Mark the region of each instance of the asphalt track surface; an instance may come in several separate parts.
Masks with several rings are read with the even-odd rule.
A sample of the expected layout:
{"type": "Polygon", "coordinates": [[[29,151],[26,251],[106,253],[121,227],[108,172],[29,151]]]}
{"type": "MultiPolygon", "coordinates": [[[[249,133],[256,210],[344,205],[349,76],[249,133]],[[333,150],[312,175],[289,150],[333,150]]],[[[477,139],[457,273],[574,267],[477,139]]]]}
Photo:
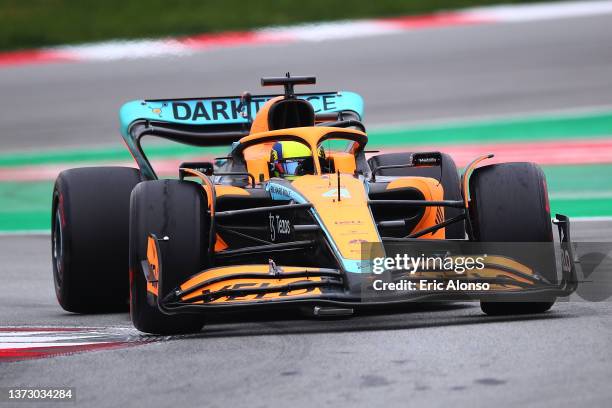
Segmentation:
{"type": "MultiPolygon", "coordinates": [[[[612,308],[610,303],[569,302],[556,305],[552,311],[540,316],[493,318],[483,316],[476,304],[418,306],[338,320],[314,320],[292,315],[238,316],[211,322],[199,336],[172,339],[125,349],[93,352],[49,359],[4,363],[0,369],[0,386],[76,386],[78,403],[88,406],[280,406],[305,407],[317,405],[358,406],[560,406],[610,406],[612,367],[612,308]]],[[[56,64],[0,70],[0,87],[3,91],[0,113],[0,135],[4,151],[115,143],[117,139],[117,109],[124,100],[146,97],[235,94],[247,89],[256,91],[259,76],[290,72],[319,75],[320,89],[350,89],[365,95],[368,123],[377,124],[612,105],[612,16],[542,22],[428,30],[356,40],[218,50],[186,58],[169,58],[103,63],[56,64]]],[[[51,277],[49,236],[0,236],[0,321],[1,325],[131,327],[127,314],[85,316],[64,313],[56,303],[51,277]]],[[[610,240],[611,222],[582,222],[574,226],[574,240],[593,241],[610,240]]]]}
{"type": "MultiPolygon", "coordinates": [[[[294,407],[327,406],[461,406],[490,407],[493,402],[498,406],[609,406],[612,396],[609,382],[612,375],[612,306],[610,302],[591,303],[574,301],[559,303],[547,314],[502,318],[486,317],[476,303],[417,305],[337,320],[318,320],[289,313],[264,316],[250,314],[217,318],[198,335],[174,338],[121,350],[100,351],[46,359],[6,363],[0,371],[0,385],[5,386],[75,386],[78,405],[113,407],[135,405],[144,407],[165,406],[290,406],[294,407]]],[[[78,315],[63,312],[56,303],[50,271],[50,245],[48,236],[10,237],[0,237],[3,282],[0,309],[3,325],[108,327],[129,328],[131,324],[128,314],[78,315]]],[[[612,226],[612,222],[581,222],[574,225],[573,232],[575,241],[589,241],[607,234],[612,226]]]]}

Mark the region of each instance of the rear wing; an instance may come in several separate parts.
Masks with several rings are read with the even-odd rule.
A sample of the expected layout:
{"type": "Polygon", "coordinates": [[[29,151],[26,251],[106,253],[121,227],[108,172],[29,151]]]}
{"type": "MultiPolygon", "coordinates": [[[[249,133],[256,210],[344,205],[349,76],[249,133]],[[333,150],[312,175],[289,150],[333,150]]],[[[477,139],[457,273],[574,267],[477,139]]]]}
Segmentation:
{"type": "MultiPolygon", "coordinates": [[[[140,141],[143,136],[148,135],[160,137],[178,142],[202,147],[211,146],[230,145],[249,134],[250,126],[260,108],[269,100],[279,95],[249,95],[249,99],[236,96],[178,99],[137,100],[126,103],[121,107],[119,115],[122,137],[146,179],[157,179],[155,173],[142,149],[140,141]]],[[[295,97],[311,102],[317,116],[328,118],[336,113],[351,113],[357,115],[358,120],[362,119],[364,110],[362,97],[354,92],[334,92],[295,94],[295,97]]]]}
{"type": "MultiPolygon", "coordinates": [[[[178,99],[139,100],[128,102],[121,107],[119,115],[122,135],[127,136],[133,123],[141,121],[162,122],[170,125],[195,126],[194,130],[202,133],[202,138],[206,135],[207,129],[224,128],[228,130],[241,130],[249,125],[265,102],[280,95],[254,95],[250,97],[250,104],[245,104],[240,96],[178,99]]],[[[330,114],[337,112],[353,111],[363,120],[363,98],[354,92],[335,92],[298,94],[295,97],[306,100],[312,104],[317,115],[330,114]]]]}

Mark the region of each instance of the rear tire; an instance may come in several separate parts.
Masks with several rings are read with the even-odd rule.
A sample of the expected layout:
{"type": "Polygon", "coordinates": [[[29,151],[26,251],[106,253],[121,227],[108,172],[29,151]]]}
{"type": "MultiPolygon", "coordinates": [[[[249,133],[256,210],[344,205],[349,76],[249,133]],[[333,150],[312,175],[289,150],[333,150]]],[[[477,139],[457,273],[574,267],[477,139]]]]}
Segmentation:
{"type": "Polygon", "coordinates": [[[52,205],[52,256],[55,291],[59,304],[67,311],[79,313],[123,311],[127,309],[128,291],[128,249],[130,192],[141,180],[140,172],[134,168],[111,167],[92,167],[72,169],[61,172],[55,182],[52,205]]]}
{"type": "MultiPolygon", "coordinates": [[[[502,163],[482,167],[475,169],[469,180],[470,190],[470,214],[475,240],[482,242],[553,242],[552,227],[546,185],[545,175],[539,166],[533,163],[502,163]]],[[[541,313],[550,309],[555,302],[554,298],[535,301],[521,301],[515,298],[511,301],[504,301],[502,297],[500,301],[481,301],[481,310],[488,315],[503,315],[541,313]]],[[[517,259],[529,265],[538,265],[543,277],[553,284],[557,281],[554,257],[554,249],[552,244],[543,257],[539,253],[536,259],[525,254],[526,259],[517,259]]]]}
{"type": "Polygon", "coordinates": [[[200,332],[205,322],[201,315],[187,314],[167,315],[161,312],[157,305],[157,297],[147,291],[145,275],[140,261],[147,259],[147,238],[151,232],[159,238],[167,236],[170,240],[160,243],[164,288],[173,289],[191,276],[208,266],[209,224],[205,193],[199,185],[191,181],[168,180],[144,181],[137,185],[131,197],[130,240],[130,311],[132,322],[137,329],[146,333],[167,335],[200,332]]]}
{"type": "MultiPolygon", "coordinates": [[[[442,174],[438,167],[411,167],[388,169],[383,169],[376,174],[382,176],[415,177],[429,177],[440,181],[444,190],[444,200],[463,200],[460,187],[460,181],[457,169],[453,159],[448,154],[442,153],[442,174]]],[[[410,163],[413,152],[403,152],[399,153],[392,153],[382,154],[371,157],[368,161],[369,166],[373,169],[377,167],[391,165],[398,165],[410,163]]],[[[461,221],[445,227],[445,236],[449,239],[465,239],[465,223],[461,221]]],[[[445,220],[458,216],[462,213],[461,209],[445,207],[445,220]]]]}

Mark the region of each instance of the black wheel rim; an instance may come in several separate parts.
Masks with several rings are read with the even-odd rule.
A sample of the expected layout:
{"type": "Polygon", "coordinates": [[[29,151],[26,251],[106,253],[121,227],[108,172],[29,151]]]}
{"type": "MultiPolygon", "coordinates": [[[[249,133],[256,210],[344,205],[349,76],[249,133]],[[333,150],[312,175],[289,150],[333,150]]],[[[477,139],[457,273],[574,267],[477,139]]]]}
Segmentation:
{"type": "Polygon", "coordinates": [[[52,252],[53,262],[55,273],[55,277],[58,287],[60,287],[63,279],[64,244],[61,213],[58,208],[55,215],[55,221],[53,226],[52,243],[52,252]]]}

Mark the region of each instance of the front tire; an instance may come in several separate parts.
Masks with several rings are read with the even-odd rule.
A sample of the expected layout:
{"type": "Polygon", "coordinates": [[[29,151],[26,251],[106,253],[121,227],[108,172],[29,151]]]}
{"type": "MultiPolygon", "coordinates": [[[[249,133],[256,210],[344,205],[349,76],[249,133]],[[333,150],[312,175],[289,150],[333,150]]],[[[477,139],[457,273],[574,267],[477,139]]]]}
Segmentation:
{"type": "MultiPolygon", "coordinates": [[[[552,228],[545,177],[541,168],[533,163],[504,163],[480,167],[473,171],[469,181],[470,191],[470,209],[474,238],[481,242],[533,242],[552,243],[544,248],[544,254],[539,253],[535,258],[526,254],[524,259],[517,259],[529,265],[537,265],[543,277],[553,284],[557,281],[554,253],[552,228]]],[[[556,301],[553,297],[535,301],[516,299],[504,301],[502,297],[500,301],[481,301],[481,310],[488,315],[503,315],[541,313],[550,309],[556,301]]]]}
{"type": "Polygon", "coordinates": [[[161,243],[161,255],[164,287],[172,289],[194,274],[208,266],[209,226],[205,193],[201,186],[194,182],[174,180],[157,180],[143,182],[137,185],[131,197],[130,240],[130,311],[132,322],[137,329],[146,333],[167,335],[199,332],[204,324],[203,316],[188,314],[166,315],[158,309],[156,295],[147,291],[147,284],[141,262],[147,258],[147,238],[151,233],[160,238],[167,236],[169,240],[161,243]]]}
{"type": "Polygon", "coordinates": [[[61,172],[55,182],[52,205],[52,257],[55,292],[59,303],[67,311],[81,313],[122,311],[127,309],[128,289],[128,258],[129,206],[131,190],[141,181],[140,171],[132,168],[112,167],[91,167],[72,169],[61,172]]]}

